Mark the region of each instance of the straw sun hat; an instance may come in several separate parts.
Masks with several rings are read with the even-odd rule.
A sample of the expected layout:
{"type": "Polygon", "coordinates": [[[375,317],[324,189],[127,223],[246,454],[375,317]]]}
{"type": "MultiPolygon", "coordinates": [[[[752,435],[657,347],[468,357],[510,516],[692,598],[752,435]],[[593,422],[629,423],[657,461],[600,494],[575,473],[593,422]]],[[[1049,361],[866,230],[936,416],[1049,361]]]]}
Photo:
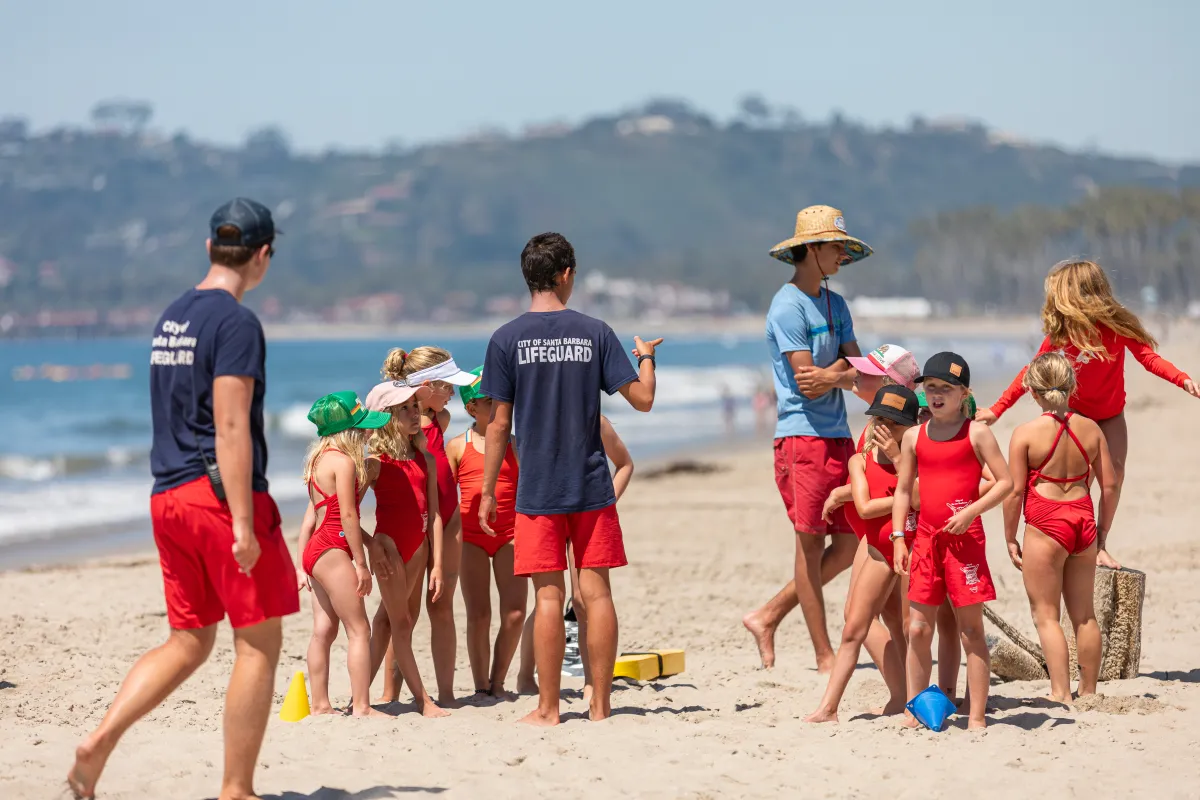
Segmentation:
{"type": "Polygon", "coordinates": [[[822,205],[815,205],[801,210],[797,215],[794,236],[778,244],[771,249],[770,256],[788,263],[793,263],[792,248],[807,244],[831,242],[843,242],[847,255],[853,261],[858,261],[872,254],[872,248],[863,241],[848,234],[842,213],[839,209],[822,205]]]}

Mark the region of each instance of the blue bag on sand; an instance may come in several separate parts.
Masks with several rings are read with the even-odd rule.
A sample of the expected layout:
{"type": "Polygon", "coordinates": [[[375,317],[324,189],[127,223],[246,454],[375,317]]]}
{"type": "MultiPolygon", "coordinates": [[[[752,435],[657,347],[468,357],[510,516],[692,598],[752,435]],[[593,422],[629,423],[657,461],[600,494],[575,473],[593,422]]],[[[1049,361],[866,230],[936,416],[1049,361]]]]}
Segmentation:
{"type": "Polygon", "coordinates": [[[948,717],[956,711],[956,707],[940,688],[935,685],[931,685],[916,696],[905,706],[918,721],[934,732],[939,732],[943,730],[948,717]]]}

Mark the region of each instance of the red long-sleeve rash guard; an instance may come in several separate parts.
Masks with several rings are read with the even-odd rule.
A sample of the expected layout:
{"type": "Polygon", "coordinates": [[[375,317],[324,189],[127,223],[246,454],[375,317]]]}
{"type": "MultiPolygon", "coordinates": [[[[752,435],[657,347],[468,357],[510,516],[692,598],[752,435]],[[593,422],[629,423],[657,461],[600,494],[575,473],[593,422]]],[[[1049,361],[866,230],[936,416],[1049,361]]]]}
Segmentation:
{"type": "MultiPolygon", "coordinates": [[[[1124,409],[1126,398],[1124,374],[1125,350],[1129,350],[1137,361],[1150,373],[1182,388],[1185,381],[1191,379],[1146,344],[1127,338],[1102,325],[1098,327],[1103,348],[1107,351],[1107,358],[1091,353],[1081,353],[1072,343],[1056,349],[1047,337],[1038,351],[1037,356],[1059,349],[1071,362],[1077,375],[1077,388],[1070,400],[1070,407],[1079,413],[1094,420],[1104,420],[1120,414],[1124,409]]],[[[1026,369],[1022,369],[1008,388],[990,409],[998,418],[1026,392],[1022,384],[1026,369]]]]}

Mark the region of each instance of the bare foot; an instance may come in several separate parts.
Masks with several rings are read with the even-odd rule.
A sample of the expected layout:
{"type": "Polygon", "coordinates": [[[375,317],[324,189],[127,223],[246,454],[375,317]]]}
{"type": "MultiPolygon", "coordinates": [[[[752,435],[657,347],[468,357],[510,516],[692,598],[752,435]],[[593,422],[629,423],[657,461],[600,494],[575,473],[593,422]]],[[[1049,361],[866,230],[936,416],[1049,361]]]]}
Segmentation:
{"type": "Polygon", "coordinates": [[[452,694],[439,694],[437,701],[438,705],[443,708],[462,708],[462,703],[452,694]]]}
{"type": "Polygon", "coordinates": [[[1064,698],[1052,694],[1043,698],[1048,702],[1065,706],[1069,708],[1073,706],[1073,697],[1069,694],[1064,698]]]}
{"type": "Polygon", "coordinates": [[[390,718],[392,716],[367,705],[367,708],[362,710],[356,709],[352,712],[351,716],[358,718],[390,718]]]}
{"type": "Polygon", "coordinates": [[[537,708],[519,720],[519,723],[535,726],[544,727],[549,727],[559,725],[559,715],[557,711],[550,713],[543,713],[540,708],[537,708]]]}
{"type": "Polygon", "coordinates": [[[744,616],[742,621],[744,626],[753,636],[759,652],[761,664],[764,669],[769,669],[773,668],[775,661],[774,641],[775,629],[758,619],[756,610],[744,616]]]}
{"type": "Polygon", "coordinates": [[[325,705],[323,706],[313,706],[310,710],[310,715],[314,716],[321,715],[331,715],[344,713],[341,711],[334,708],[330,705],[325,705]]]}
{"type": "Polygon", "coordinates": [[[987,728],[986,719],[979,719],[969,718],[967,728],[970,731],[981,731],[987,728]]]}
{"type": "Polygon", "coordinates": [[[822,723],[831,722],[836,723],[839,721],[836,711],[830,712],[823,709],[819,709],[806,717],[802,721],[809,723],[822,723]]]}
{"type": "Polygon", "coordinates": [[[585,684],[582,691],[582,698],[584,703],[591,706],[594,691],[593,686],[585,684]]]}
{"type": "Polygon", "coordinates": [[[94,798],[95,786],[104,767],[111,750],[103,750],[89,738],[77,748],[75,762],[67,775],[67,782],[75,797],[90,800],[94,798]]]}
{"type": "Polygon", "coordinates": [[[877,716],[891,716],[906,712],[906,703],[902,700],[891,700],[884,706],[871,709],[870,714],[877,716]]]}
{"type": "Polygon", "coordinates": [[[902,727],[911,729],[915,729],[919,727],[920,723],[911,713],[906,711],[903,719],[901,722],[902,727]]]}
{"type": "Polygon", "coordinates": [[[517,693],[506,690],[503,686],[500,686],[487,693],[488,696],[499,699],[510,701],[517,699],[518,695],[517,693]]]}
{"type": "Polygon", "coordinates": [[[427,698],[422,705],[421,712],[423,717],[428,719],[446,717],[450,716],[450,712],[436,705],[431,698],[427,698]]]}
{"type": "Polygon", "coordinates": [[[817,671],[819,675],[828,675],[832,670],[835,660],[835,654],[831,653],[824,657],[817,657],[817,671]]]}
{"type": "Polygon", "coordinates": [[[606,720],[612,716],[612,710],[610,705],[606,703],[601,707],[599,703],[590,704],[588,719],[593,722],[606,720]]]}
{"type": "Polygon", "coordinates": [[[518,677],[517,693],[521,695],[537,695],[539,692],[539,687],[535,679],[531,677],[529,678],[518,677]]]}
{"type": "Polygon", "coordinates": [[[397,694],[394,696],[385,694],[378,697],[373,703],[377,705],[385,705],[399,701],[399,695],[397,694]]]}

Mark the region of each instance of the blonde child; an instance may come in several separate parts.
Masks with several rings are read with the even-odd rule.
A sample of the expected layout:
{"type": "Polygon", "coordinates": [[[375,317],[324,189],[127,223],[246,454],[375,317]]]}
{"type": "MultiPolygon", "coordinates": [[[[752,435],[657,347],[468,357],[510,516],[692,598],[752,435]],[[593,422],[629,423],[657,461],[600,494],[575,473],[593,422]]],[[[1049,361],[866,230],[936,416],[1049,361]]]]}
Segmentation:
{"type": "MultiPolygon", "coordinates": [[[[607,417],[601,414],[600,419],[602,444],[606,455],[612,465],[614,493],[618,502],[628,486],[634,471],[634,462],[626,446],[607,417]]],[[[568,563],[572,595],[571,600],[577,623],[578,648],[584,671],[584,702],[589,704],[592,692],[593,682],[587,647],[587,613],[579,586],[579,574],[568,542],[568,563]]],[[[533,627],[536,608],[526,618],[521,647],[521,660],[518,678],[518,692],[522,694],[537,694],[539,690],[535,675],[535,662],[533,648],[533,627]]]]}
{"type": "Polygon", "coordinates": [[[1117,506],[1117,482],[1104,434],[1096,422],[1067,410],[1076,383],[1075,372],[1067,358],[1058,352],[1037,356],[1024,373],[1024,384],[1045,413],[1036,419],[1018,427],[1011,438],[1009,462],[1014,488],[1004,503],[1005,533],[1011,561],[1021,571],[1050,677],[1052,701],[1071,703],[1068,647],[1060,623],[1063,598],[1078,642],[1079,695],[1095,694],[1101,658],[1101,637],[1094,610],[1093,594],[1097,552],[1102,549],[1117,506]],[[1100,519],[1098,526],[1088,487],[1094,474],[1101,480],[1100,519]],[[1026,525],[1023,548],[1016,538],[1023,507],[1026,525]]]}
{"type": "Polygon", "coordinates": [[[903,386],[887,386],[879,390],[867,413],[872,418],[866,430],[864,446],[848,463],[853,503],[847,506],[847,518],[861,541],[846,603],[846,622],[826,691],[818,710],[804,719],[808,722],[836,722],[838,705],[857,664],[859,653],[881,614],[891,635],[880,657],[882,674],[890,692],[889,702],[882,709],[881,714],[897,714],[904,710],[906,699],[903,660],[905,646],[899,581],[892,564],[893,550],[889,537],[897,477],[894,462],[899,455],[897,444],[907,430],[917,424],[918,403],[915,393],[903,386]],[[887,448],[877,445],[877,431],[886,430],[887,448]]]}
{"type": "MultiPolygon", "coordinates": [[[[476,378],[459,369],[448,351],[438,347],[422,346],[409,351],[394,347],[388,354],[381,369],[384,381],[403,381],[406,385],[421,389],[421,432],[424,446],[434,459],[437,485],[437,512],[441,520],[441,592],[436,594],[431,590],[426,599],[431,631],[431,647],[438,693],[438,704],[444,707],[455,706],[454,677],[457,643],[453,611],[453,601],[460,569],[462,546],[462,530],[458,507],[457,486],[446,455],[444,433],[450,422],[450,414],[445,408],[455,387],[470,385],[476,378]]],[[[397,700],[399,693],[399,671],[389,668],[385,673],[384,699],[397,700]]],[[[389,647],[385,663],[392,664],[394,655],[389,647]]],[[[414,613],[414,625],[420,609],[414,613]]]]}
{"type": "Polygon", "coordinates": [[[307,656],[314,714],[335,713],[328,694],[329,653],[340,623],[345,626],[348,642],[348,664],[352,691],[351,711],[354,716],[373,716],[381,714],[370,707],[369,694],[371,673],[370,628],[363,600],[371,592],[372,581],[364,546],[373,540],[360,527],[358,508],[368,480],[364,452],[368,431],[382,427],[389,421],[388,415],[366,410],[353,392],[337,392],[315,401],[307,417],[317,426],[318,439],[309,447],[302,476],[309,492],[309,508],[301,534],[303,582],[312,591],[314,623],[307,656]]]}
{"type": "MultiPolygon", "coordinates": [[[[1067,357],[1076,372],[1077,390],[1068,402],[1074,411],[1097,422],[1109,446],[1119,494],[1124,478],[1129,435],[1124,412],[1125,401],[1124,362],[1126,349],[1151,373],[1180,387],[1193,396],[1200,397],[1200,388],[1191,378],[1155,352],[1157,344],[1138,317],[1117,301],[1104,271],[1092,261],[1064,261],[1052,268],[1045,281],[1046,298],[1041,314],[1045,338],[1036,356],[1057,350],[1067,357]]],[[[1024,368],[991,408],[979,411],[975,419],[991,425],[1026,392],[1024,368]]],[[[1100,565],[1117,568],[1119,564],[1101,547],[1097,560],[1100,565]]]]}
{"type": "MultiPolygon", "coordinates": [[[[460,490],[460,514],[463,532],[462,590],[467,612],[467,647],[476,693],[502,697],[509,668],[520,641],[526,612],[529,579],[514,575],[512,545],[516,514],[515,501],[519,470],[515,447],[508,446],[496,483],[497,516],[492,525],[494,535],[486,534],[479,524],[478,516],[487,430],[492,406],[490,399],[480,394],[478,377],[476,383],[459,389],[461,401],[474,422],[465,433],[451,440],[445,449],[460,490]],[[491,617],[491,573],[496,579],[501,619],[493,656],[489,640],[491,617]]],[[[479,367],[469,374],[481,376],[483,367],[479,367]]]]}
{"type": "Polygon", "coordinates": [[[422,581],[430,555],[428,541],[433,540],[430,593],[436,596],[442,591],[440,538],[441,526],[440,515],[428,511],[436,502],[436,474],[432,456],[419,448],[420,396],[429,390],[409,387],[401,381],[388,381],[373,387],[366,400],[366,408],[389,414],[389,423],[376,431],[369,441],[368,480],[376,495],[376,536],[391,566],[388,576],[379,576],[382,601],[373,620],[371,642],[372,680],[389,652],[407,683],[420,712],[427,718],[449,715],[435,704],[423,685],[412,649],[413,622],[420,606],[422,581]]]}
{"type": "MultiPolygon", "coordinates": [[[[906,668],[909,700],[927,687],[932,669],[932,636],[938,608],[948,598],[954,607],[967,660],[967,693],[970,698],[968,728],[984,728],[989,682],[989,656],[983,630],[982,604],[996,597],[986,558],[986,542],[980,515],[999,504],[1012,486],[1005,460],[990,429],[967,416],[970,379],[969,366],[959,354],[944,352],[929,358],[918,381],[923,384],[931,417],[927,423],[908,430],[903,437],[892,516],[893,562],[898,574],[909,574],[909,602],[908,651],[906,668]],[[904,533],[917,471],[920,475],[920,508],[911,561],[904,533]],[[985,464],[997,481],[981,497],[980,486],[985,464]]],[[[905,724],[915,726],[918,722],[909,716],[905,724]]]]}

